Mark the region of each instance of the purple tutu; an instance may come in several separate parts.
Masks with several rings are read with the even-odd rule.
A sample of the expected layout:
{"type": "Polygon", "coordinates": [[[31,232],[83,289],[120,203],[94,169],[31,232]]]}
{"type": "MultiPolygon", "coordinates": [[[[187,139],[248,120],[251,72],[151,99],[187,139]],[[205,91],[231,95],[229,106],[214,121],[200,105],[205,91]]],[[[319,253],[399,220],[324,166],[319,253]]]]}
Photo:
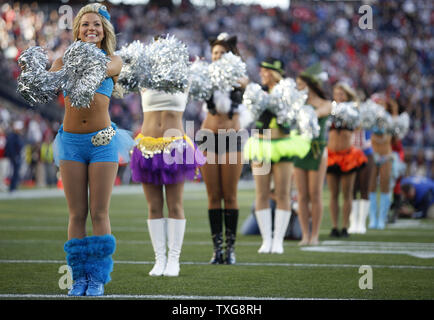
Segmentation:
{"type": "Polygon", "coordinates": [[[175,184],[183,182],[187,179],[190,180],[196,180],[200,179],[200,174],[199,167],[203,165],[206,161],[205,157],[193,142],[187,137],[176,140],[162,147],[155,142],[160,138],[143,137],[140,133],[136,140],[138,144],[133,150],[130,162],[132,173],[132,180],[135,182],[158,185],[175,184]],[[145,138],[151,144],[144,143],[145,138]]]}

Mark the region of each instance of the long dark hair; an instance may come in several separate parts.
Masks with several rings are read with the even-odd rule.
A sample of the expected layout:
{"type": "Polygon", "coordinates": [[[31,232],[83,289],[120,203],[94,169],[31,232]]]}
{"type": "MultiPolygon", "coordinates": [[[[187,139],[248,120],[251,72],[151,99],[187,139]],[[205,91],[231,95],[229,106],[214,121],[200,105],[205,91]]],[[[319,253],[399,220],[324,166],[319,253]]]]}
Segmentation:
{"type": "Polygon", "coordinates": [[[321,98],[325,100],[327,100],[327,97],[324,91],[321,87],[319,83],[310,77],[302,74],[298,75],[298,77],[305,82],[310,89],[321,98]]]}
{"type": "Polygon", "coordinates": [[[233,36],[226,39],[228,40],[213,38],[209,39],[209,43],[211,47],[211,51],[214,46],[219,45],[223,46],[226,50],[227,52],[231,52],[236,55],[241,57],[240,53],[237,47],[237,36],[233,36]]]}

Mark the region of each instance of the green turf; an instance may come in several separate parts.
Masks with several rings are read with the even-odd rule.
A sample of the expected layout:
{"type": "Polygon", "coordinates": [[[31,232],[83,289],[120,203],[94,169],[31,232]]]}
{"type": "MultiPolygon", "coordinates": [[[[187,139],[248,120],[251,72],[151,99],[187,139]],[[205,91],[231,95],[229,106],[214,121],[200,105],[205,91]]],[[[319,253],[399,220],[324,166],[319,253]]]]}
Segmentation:
{"type": "MultiPolygon", "coordinates": [[[[114,259],[118,261],[139,261],[148,263],[136,264],[116,263],[111,282],[106,285],[106,294],[147,295],[240,296],[247,297],[312,298],[397,299],[434,299],[434,260],[414,257],[404,254],[373,254],[301,251],[296,241],[285,241],[285,253],[281,255],[261,255],[257,253],[261,240],[259,235],[245,236],[238,233],[236,252],[238,264],[232,266],[207,264],[212,254],[212,248],[206,207],[207,203],[205,189],[190,191],[186,189],[184,202],[187,226],[181,260],[181,272],[179,277],[173,278],[148,276],[154,256],[146,226],[146,214],[144,196],[138,194],[112,196],[110,215],[112,230],[118,241],[114,259]],[[359,283],[361,275],[358,271],[361,265],[373,265],[373,289],[360,290],[359,283]],[[388,268],[385,266],[425,266],[425,269],[407,268],[388,268]],[[272,263],[283,264],[304,264],[300,265],[271,265],[272,263]],[[257,263],[269,265],[248,265],[248,263],[257,263]],[[336,264],[352,266],[340,267],[336,264]]],[[[58,283],[60,276],[58,269],[64,263],[6,263],[6,260],[64,260],[63,244],[66,240],[67,208],[64,197],[41,199],[0,200],[0,294],[66,294],[66,290],[60,290],[58,283]]],[[[399,229],[389,228],[383,231],[369,231],[364,235],[353,235],[346,241],[375,241],[421,243],[434,243],[434,221],[423,221],[422,226],[399,229]]],[[[249,213],[254,196],[253,190],[240,190],[238,196],[240,211],[239,229],[249,213]]],[[[335,240],[328,237],[331,226],[328,208],[328,191],[324,192],[324,216],[321,228],[320,241],[335,240]]],[[[87,229],[91,232],[90,221],[87,229]]]]}

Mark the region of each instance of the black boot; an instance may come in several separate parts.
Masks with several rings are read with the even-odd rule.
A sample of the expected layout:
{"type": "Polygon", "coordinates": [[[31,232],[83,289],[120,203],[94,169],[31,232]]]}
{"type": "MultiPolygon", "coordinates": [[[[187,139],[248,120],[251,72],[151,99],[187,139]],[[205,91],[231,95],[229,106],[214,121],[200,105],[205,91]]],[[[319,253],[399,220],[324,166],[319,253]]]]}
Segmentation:
{"type": "Polygon", "coordinates": [[[222,224],[223,224],[222,220],[223,218],[222,213],[223,209],[209,209],[208,214],[210,223],[212,239],[214,247],[214,252],[212,257],[209,264],[223,264],[223,243],[222,224]]]}
{"type": "Polygon", "coordinates": [[[224,261],[225,264],[236,264],[235,250],[234,243],[235,245],[237,226],[238,219],[238,215],[239,209],[225,209],[224,216],[225,224],[226,246],[226,255],[224,261]]]}

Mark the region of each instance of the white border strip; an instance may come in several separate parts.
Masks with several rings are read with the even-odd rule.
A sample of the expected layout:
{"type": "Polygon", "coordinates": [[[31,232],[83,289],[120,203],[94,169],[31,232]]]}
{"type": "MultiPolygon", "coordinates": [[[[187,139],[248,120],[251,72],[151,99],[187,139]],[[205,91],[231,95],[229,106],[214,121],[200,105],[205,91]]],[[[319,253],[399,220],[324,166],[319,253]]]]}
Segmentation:
{"type": "MultiPolygon", "coordinates": [[[[327,268],[359,268],[361,265],[353,264],[314,264],[292,263],[264,263],[242,262],[238,262],[231,267],[244,266],[254,266],[277,267],[284,267],[327,268]]],[[[0,264],[26,263],[29,264],[66,264],[66,260],[0,260],[0,264]]],[[[373,268],[400,269],[413,269],[430,270],[434,270],[434,266],[426,266],[404,265],[369,265],[373,268]]],[[[117,260],[113,262],[116,264],[124,264],[143,265],[154,264],[154,261],[131,261],[117,260]]],[[[186,265],[207,265],[212,266],[207,262],[180,262],[181,264],[186,265]]]]}
{"type": "Polygon", "coordinates": [[[352,300],[350,299],[344,299],[322,298],[294,298],[272,297],[262,297],[240,296],[201,296],[179,295],[125,295],[117,294],[94,297],[85,296],[81,297],[71,297],[66,295],[44,294],[0,294],[0,298],[27,298],[31,299],[34,298],[57,299],[126,299],[153,299],[172,300],[176,299],[183,300],[352,300]]]}

